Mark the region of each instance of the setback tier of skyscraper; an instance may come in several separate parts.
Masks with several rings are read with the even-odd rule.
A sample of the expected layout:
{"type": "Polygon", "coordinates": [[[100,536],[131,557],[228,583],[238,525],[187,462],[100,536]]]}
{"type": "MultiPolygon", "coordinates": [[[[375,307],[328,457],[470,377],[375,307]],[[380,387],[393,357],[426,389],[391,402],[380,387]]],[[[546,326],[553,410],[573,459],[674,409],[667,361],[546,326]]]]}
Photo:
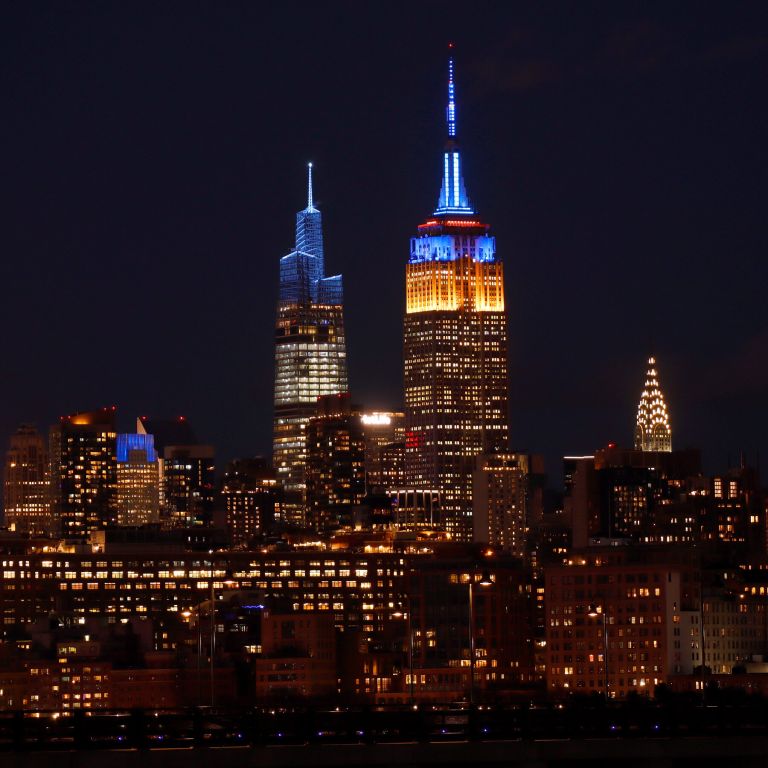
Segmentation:
{"type": "Polygon", "coordinates": [[[280,260],[280,285],[275,338],[275,362],[273,462],[285,492],[284,516],[288,523],[306,526],[306,431],[309,420],[314,414],[318,396],[347,392],[348,382],[343,313],[343,292],[341,275],[325,277],[321,213],[313,204],[312,168],[309,164],[308,206],[296,215],[296,247],[280,260]]]}
{"type": "Polygon", "coordinates": [[[406,312],[404,322],[404,369],[406,432],[406,481],[410,487],[440,489],[443,518],[450,534],[458,540],[472,540],[472,475],[476,455],[495,447],[506,448],[508,440],[507,328],[503,284],[503,266],[495,251],[495,238],[489,235],[489,227],[476,216],[465,189],[456,129],[453,59],[449,60],[447,123],[448,137],[443,158],[443,180],[438,205],[432,217],[418,227],[418,235],[411,239],[410,257],[406,269],[406,312]]]}

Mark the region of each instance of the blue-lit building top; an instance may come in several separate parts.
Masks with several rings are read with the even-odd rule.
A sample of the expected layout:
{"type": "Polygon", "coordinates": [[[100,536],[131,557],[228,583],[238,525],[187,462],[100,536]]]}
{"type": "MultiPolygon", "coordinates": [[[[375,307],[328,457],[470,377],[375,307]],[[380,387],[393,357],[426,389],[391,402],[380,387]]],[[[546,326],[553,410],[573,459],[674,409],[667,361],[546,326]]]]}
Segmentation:
{"type": "Polygon", "coordinates": [[[448,102],[446,111],[447,139],[443,156],[442,184],[437,206],[431,219],[419,226],[419,235],[411,239],[410,262],[439,261],[454,261],[466,255],[477,261],[494,263],[496,259],[495,238],[488,234],[489,226],[481,222],[476,216],[467,194],[462,172],[461,155],[457,139],[457,114],[455,94],[454,62],[451,56],[448,63],[448,102]]]}
{"type": "Polygon", "coordinates": [[[313,204],[312,164],[308,163],[308,207],[296,213],[296,229],[295,250],[313,257],[316,261],[318,273],[318,279],[324,276],[324,253],[322,231],[322,214],[313,204]]]}
{"type": "Polygon", "coordinates": [[[146,459],[147,463],[153,463],[157,461],[157,455],[154,444],[154,436],[150,434],[131,434],[118,434],[116,447],[118,463],[126,463],[130,460],[130,451],[144,451],[146,455],[146,459]]]}
{"type": "Polygon", "coordinates": [[[448,132],[448,137],[443,158],[443,178],[441,192],[434,215],[455,214],[474,214],[474,210],[471,205],[467,195],[461,170],[461,158],[456,138],[456,113],[454,71],[454,65],[453,58],[449,58],[448,69],[448,103],[446,111],[446,117],[448,132]]]}
{"type": "Polygon", "coordinates": [[[280,260],[280,286],[279,297],[281,305],[305,305],[309,303],[341,305],[343,301],[343,288],[341,275],[326,277],[324,269],[324,255],[321,212],[313,205],[312,163],[308,167],[308,206],[296,214],[296,242],[294,250],[280,260]]]}

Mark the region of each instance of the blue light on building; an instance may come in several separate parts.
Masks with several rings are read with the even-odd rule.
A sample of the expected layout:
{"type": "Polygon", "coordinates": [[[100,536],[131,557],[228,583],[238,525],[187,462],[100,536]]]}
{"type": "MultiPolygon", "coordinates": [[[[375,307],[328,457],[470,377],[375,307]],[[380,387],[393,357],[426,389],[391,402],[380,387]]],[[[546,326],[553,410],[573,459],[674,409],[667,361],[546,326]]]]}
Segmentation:
{"type": "Polygon", "coordinates": [[[442,189],[434,215],[455,214],[475,214],[467,195],[461,171],[461,159],[456,137],[456,115],[454,69],[454,64],[452,56],[448,64],[449,75],[448,82],[448,104],[446,112],[448,139],[444,156],[442,189]]]}
{"type": "Polygon", "coordinates": [[[324,277],[324,253],[322,231],[322,213],[313,205],[312,163],[308,163],[308,207],[296,213],[296,251],[307,254],[315,258],[317,267],[317,279],[324,277]]]}
{"type": "Polygon", "coordinates": [[[442,185],[438,205],[431,219],[419,226],[418,236],[411,239],[409,263],[436,262],[451,262],[469,256],[474,262],[493,263],[497,262],[495,238],[489,235],[489,227],[478,219],[467,195],[462,173],[461,157],[456,137],[456,119],[457,113],[455,99],[454,62],[452,56],[448,62],[448,105],[446,111],[448,135],[443,157],[442,185]]]}
{"type": "Polygon", "coordinates": [[[311,303],[341,305],[343,301],[343,291],[341,275],[326,277],[324,269],[324,254],[321,212],[313,204],[312,163],[308,167],[308,206],[296,214],[296,241],[294,250],[280,260],[280,302],[281,306],[294,305],[305,305],[311,303]]]}
{"type": "Polygon", "coordinates": [[[285,494],[281,513],[285,522],[304,526],[306,509],[304,504],[306,457],[306,428],[315,411],[318,397],[348,391],[348,382],[343,313],[343,284],[341,275],[325,276],[321,213],[313,202],[312,167],[310,163],[308,170],[308,189],[307,206],[296,214],[296,247],[280,260],[280,286],[275,341],[275,362],[273,462],[285,494]]]}
{"type": "Polygon", "coordinates": [[[145,452],[147,463],[152,463],[157,461],[157,454],[154,445],[154,437],[150,434],[118,434],[116,450],[117,452],[117,460],[120,464],[129,462],[130,452],[138,450],[145,452]]]}

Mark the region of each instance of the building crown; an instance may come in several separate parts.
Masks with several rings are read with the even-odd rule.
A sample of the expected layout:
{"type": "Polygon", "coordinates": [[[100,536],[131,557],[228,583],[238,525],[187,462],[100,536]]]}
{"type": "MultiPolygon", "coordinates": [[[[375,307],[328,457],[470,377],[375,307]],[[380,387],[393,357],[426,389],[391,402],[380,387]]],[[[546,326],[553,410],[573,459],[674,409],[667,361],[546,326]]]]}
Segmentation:
{"type": "Polygon", "coordinates": [[[655,358],[649,356],[645,384],[640,399],[638,407],[635,430],[635,449],[645,451],[659,451],[668,452],[672,451],[670,420],[664,396],[659,384],[655,358]]]}

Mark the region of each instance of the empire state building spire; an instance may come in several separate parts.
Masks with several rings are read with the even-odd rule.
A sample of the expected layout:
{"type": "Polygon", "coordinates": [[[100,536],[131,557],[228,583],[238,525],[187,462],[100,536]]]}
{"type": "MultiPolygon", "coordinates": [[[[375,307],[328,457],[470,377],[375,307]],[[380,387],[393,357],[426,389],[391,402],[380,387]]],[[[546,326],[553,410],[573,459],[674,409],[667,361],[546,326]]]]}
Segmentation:
{"type": "Polygon", "coordinates": [[[461,169],[461,158],[456,137],[456,114],[454,68],[454,61],[451,55],[448,60],[448,102],[446,111],[447,131],[447,138],[443,158],[443,173],[442,186],[435,215],[450,214],[471,214],[475,212],[470,203],[466,192],[461,169]]]}
{"type": "Polygon", "coordinates": [[[648,368],[645,384],[638,407],[635,431],[635,450],[652,451],[672,452],[670,420],[665,400],[659,384],[655,358],[651,356],[648,360],[648,368]]]}

